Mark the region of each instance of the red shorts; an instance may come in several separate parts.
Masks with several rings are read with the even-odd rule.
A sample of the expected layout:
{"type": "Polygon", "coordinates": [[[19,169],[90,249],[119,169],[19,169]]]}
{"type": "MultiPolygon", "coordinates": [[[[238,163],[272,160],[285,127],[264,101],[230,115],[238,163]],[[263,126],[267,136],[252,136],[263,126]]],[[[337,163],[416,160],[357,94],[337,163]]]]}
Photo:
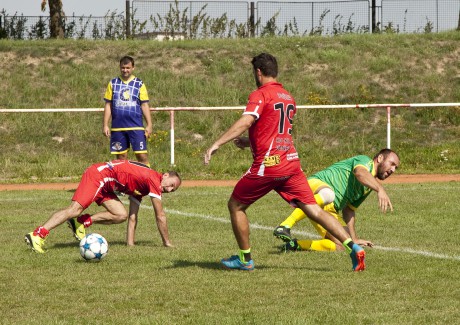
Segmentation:
{"type": "Polygon", "coordinates": [[[253,203],[264,196],[272,190],[274,190],[286,201],[290,204],[296,207],[295,201],[299,201],[306,204],[316,204],[313,193],[303,172],[301,171],[293,175],[281,177],[275,177],[259,176],[255,174],[245,174],[238,182],[233,190],[232,197],[239,202],[248,205],[253,203]]]}
{"type": "Polygon", "coordinates": [[[114,187],[110,184],[114,181],[110,178],[105,176],[100,172],[96,168],[102,165],[105,165],[105,163],[95,164],[87,168],[83,174],[80,182],[71,200],[77,202],[85,209],[90,206],[92,202],[96,202],[99,205],[106,201],[113,199],[117,199],[117,195],[110,189],[114,187]]]}

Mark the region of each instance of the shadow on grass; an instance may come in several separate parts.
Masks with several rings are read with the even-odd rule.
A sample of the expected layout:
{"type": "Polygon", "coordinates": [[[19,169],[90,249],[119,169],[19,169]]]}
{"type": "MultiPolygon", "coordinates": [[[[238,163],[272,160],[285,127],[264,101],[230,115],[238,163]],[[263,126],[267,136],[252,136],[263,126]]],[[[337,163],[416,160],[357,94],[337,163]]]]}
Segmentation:
{"type": "MultiPolygon", "coordinates": [[[[69,242],[64,242],[56,243],[47,247],[50,248],[62,249],[67,248],[73,246],[79,246],[79,241],[74,241],[70,240],[69,242]]],[[[134,246],[152,247],[156,247],[163,248],[163,245],[159,244],[153,244],[152,241],[136,241],[136,245],[134,246]]],[[[124,246],[128,247],[125,241],[118,240],[120,241],[110,241],[109,243],[109,247],[114,246],[124,246]]]]}
{"type": "MultiPolygon", "coordinates": [[[[229,270],[224,268],[220,262],[216,261],[199,261],[179,260],[175,260],[177,261],[173,261],[173,265],[166,268],[181,268],[196,267],[204,269],[212,269],[216,270],[231,271],[229,270]]],[[[260,266],[256,267],[259,269],[265,267],[258,267],[260,266]]]]}
{"type": "MultiPolygon", "coordinates": [[[[227,271],[231,272],[232,270],[227,269],[223,267],[221,263],[217,261],[197,261],[181,260],[173,261],[173,265],[165,268],[165,269],[184,268],[197,267],[203,269],[209,269],[227,271]]],[[[306,267],[287,265],[275,265],[271,266],[255,263],[255,270],[283,269],[287,269],[291,270],[294,269],[303,270],[307,270],[321,272],[329,272],[333,271],[332,269],[323,267],[306,267]]]]}

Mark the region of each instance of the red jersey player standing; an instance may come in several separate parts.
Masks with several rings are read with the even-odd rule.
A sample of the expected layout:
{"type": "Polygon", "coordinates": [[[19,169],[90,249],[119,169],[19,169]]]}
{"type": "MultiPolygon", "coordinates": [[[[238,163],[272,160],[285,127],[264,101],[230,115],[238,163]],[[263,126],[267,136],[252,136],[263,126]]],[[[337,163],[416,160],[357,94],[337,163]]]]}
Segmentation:
{"type": "Polygon", "coordinates": [[[85,235],[85,229],[93,223],[112,224],[122,223],[128,219],[127,244],[134,245],[134,236],[137,223],[139,207],[143,196],[150,196],[154,211],[157,225],[164,247],[172,246],[169,238],[166,217],[161,201],[162,193],[169,193],[177,190],[181,183],[179,175],[173,171],[162,174],[140,163],[126,160],[115,160],[110,162],[93,164],[83,173],[81,180],[73,196],[70,206],[54,213],[43,225],[36,228],[33,232],[26,234],[25,241],[35,252],[44,253],[44,246],[45,240],[51,230],[67,221],[77,240],[81,240],[85,235]],[[92,215],[87,214],[81,215],[84,210],[90,206],[93,201],[102,206],[107,210],[98,212],[92,215]],[[123,204],[118,198],[115,191],[130,195],[129,214],[123,204]]]}
{"type": "Polygon", "coordinates": [[[296,112],[296,104],[291,94],[276,80],[278,69],[276,58],[270,54],[262,53],[252,59],[253,72],[258,89],[251,93],[242,116],[207,150],[204,160],[205,165],[209,164],[211,157],[222,145],[233,140],[238,147],[250,146],[253,156],[253,164],[236,185],[228,202],[233,231],[240,250],[238,255],[234,255],[221,261],[225,268],[250,271],[254,270],[254,264],[251,254],[249,236],[249,222],[245,210],[253,203],[274,189],[282,198],[292,205],[299,208],[311,219],[321,225],[342,242],[352,258],[352,266],[354,271],[362,271],[365,267],[365,252],[360,246],[354,243],[338,221],[318,206],[304,174],[291,136],[293,119],[296,112]],[[249,129],[249,139],[239,137],[249,129]]]}

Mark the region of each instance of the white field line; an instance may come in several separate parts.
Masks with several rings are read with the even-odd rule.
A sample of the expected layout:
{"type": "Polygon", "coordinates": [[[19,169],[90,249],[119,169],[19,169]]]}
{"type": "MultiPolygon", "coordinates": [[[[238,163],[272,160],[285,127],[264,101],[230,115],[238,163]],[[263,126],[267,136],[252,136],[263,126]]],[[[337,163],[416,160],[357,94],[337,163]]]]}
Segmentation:
{"type": "MultiPolygon", "coordinates": [[[[399,252],[417,255],[434,258],[460,261],[460,256],[440,254],[426,251],[422,251],[416,250],[409,248],[394,248],[374,245],[373,249],[378,249],[378,250],[399,252]]],[[[202,214],[192,213],[175,210],[165,209],[166,213],[173,214],[188,217],[197,218],[219,222],[224,223],[230,223],[229,218],[223,218],[210,215],[206,215],[202,214]]],[[[260,225],[256,223],[250,223],[250,228],[255,229],[266,230],[272,232],[275,226],[268,226],[260,225]]],[[[318,234],[314,234],[306,231],[301,231],[293,230],[292,232],[293,234],[302,235],[311,238],[319,238],[318,234]]],[[[152,210],[154,209],[150,206],[141,205],[141,208],[152,210]]],[[[123,202],[126,204],[128,202],[123,202]]]]}

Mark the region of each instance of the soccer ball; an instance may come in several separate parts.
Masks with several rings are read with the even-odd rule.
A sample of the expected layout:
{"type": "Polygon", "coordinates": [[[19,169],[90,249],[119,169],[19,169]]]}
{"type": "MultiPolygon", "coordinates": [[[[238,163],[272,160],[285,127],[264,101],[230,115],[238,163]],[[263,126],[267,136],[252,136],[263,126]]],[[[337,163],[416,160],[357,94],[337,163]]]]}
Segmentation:
{"type": "Polygon", "coordinates": [[[99,234],[95,233],[92,233],[87,235],[81,240],[79,245],[80,247],[80,253],[83,258],[87,261],[98,262],[106,256],[108,252],[108,244],[105,238],[99,234]]]}

